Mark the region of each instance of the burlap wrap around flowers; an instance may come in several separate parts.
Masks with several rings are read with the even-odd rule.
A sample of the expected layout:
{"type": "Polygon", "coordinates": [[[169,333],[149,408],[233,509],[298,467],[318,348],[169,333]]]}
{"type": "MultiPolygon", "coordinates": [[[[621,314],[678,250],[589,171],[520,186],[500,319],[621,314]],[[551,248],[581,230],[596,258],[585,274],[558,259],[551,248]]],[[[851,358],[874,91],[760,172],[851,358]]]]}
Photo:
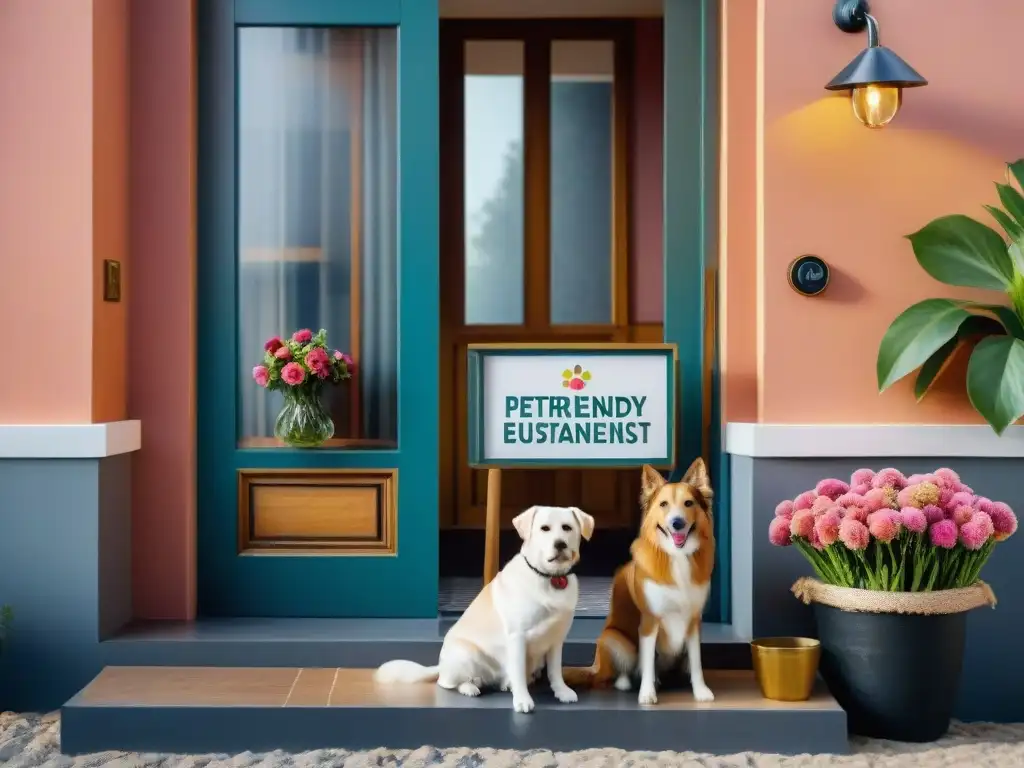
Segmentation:
{"type": "Polygon", "coordinates": [[[805,604],[817,603],[853,612],[910,614],[929,615],[961,613],[983,606],[995,607],[997,600],[989,584],[979,580],[970,587],[922,592],[890,592],[861,589],[830,585],[809,577],[802,577],[795,582],[790,591],[805,604]]]}

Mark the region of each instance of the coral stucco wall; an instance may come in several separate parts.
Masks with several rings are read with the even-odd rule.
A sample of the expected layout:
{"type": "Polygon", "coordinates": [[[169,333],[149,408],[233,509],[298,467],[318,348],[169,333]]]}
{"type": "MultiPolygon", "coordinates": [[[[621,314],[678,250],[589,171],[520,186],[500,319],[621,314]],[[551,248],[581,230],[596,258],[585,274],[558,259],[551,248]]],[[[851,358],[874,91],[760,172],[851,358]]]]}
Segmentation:
{"type": "Polygon", "coordinates": [[[129,270],[126,236],[128,223],[127,182],[127,0],[4,0],[0,14],[0,252],[5,268],[0,280],[0,321],[6,338],[21,344],[29,368],[0,377],[0,423],[84,423],[119,420],[126,417],[126,304],[103,303],[100,270],[103,258],[121,260],[126,281],[129,270]]]}
{"type": "MultiPolygon", "coordinates": [[[[997,201],[993,182],[1004,177],[1004,162],[1024,156],[1024,105],[1019,75],[1019,32],[1024,26],[1024,4],[1016,0],[933,0],[927,3],[874,2],[882,40],[931,81],[927,87],[906,92],[902,110],[892,124],[879,132],[866,129],[853,118],[847,97],[827,95],[822,86],[866,45],[866,35],[843,34],[832,23],[829,4],[798,0],[757,0],[758,14],[751,14],[753,0],[723,0],[723,41],[726,49],[723,199],[727,201],[724,244],[726,318],[724,332],[725,419],[782,423],[971,423],[980,421],[963,394],[965,355],[920,405],[912,399],[912,377],[879,396],[874,382],[877,345],[889,323],[905,306],[931,296],[968,296],[972,293],[944,286],[922,273],[904,237],[937,216],[961,212],[988,221],[981,204],[997,201]],[[815,252],[833,265],[833,282],[823,297],[801,298],[788,287],[785,271],[793,257],[815,252]]],[[[989,301],[1000,301],[1000,294],[973,292],[989,301]]]]}

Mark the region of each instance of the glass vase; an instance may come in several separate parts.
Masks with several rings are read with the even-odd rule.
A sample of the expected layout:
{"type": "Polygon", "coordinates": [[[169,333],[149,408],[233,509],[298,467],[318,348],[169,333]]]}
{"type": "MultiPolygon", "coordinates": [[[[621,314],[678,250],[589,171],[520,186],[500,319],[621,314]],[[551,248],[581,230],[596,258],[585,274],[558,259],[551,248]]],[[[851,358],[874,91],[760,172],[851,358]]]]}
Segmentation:
{"type": "Polygon", "coordinates": [[[334,435],[334,422],[322,403],[320,396],[320,387],[296,387],[284,390],[284,405],[276,420],[274,431],[275,436],[286,445],[297,448],[317,448],[334,435]]]}

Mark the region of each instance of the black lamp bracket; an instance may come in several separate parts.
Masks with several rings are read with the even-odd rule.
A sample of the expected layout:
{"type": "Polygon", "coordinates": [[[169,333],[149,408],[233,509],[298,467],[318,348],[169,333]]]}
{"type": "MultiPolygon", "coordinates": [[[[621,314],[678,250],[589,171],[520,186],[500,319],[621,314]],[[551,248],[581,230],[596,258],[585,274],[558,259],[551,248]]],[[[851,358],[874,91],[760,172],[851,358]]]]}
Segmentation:
{"type": "Polygon", "coordinates": [[[867,0],[836,0],[832,14],[834,22],[843,32],[854,33],[863,31],[867,25],[867,16],[870,10],[867,0]]]}
{"type": "Polygon", "coordinates": [[[867,0],[836,0],[832,14],[834,22],[839,29],[848,33],[858,33],[867,28],[868,32],[868,47],[878,47],[878,23],[870,13],[870,8],[867,0]]]}

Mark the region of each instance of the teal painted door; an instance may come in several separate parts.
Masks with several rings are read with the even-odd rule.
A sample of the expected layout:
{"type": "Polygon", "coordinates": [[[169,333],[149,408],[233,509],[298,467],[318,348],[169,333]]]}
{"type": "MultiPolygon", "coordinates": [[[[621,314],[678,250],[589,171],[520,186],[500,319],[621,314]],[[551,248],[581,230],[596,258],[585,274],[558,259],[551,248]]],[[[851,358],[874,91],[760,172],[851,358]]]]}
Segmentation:
{"type": "Polygon", "coordinates": [[[199,210],[197,394],[198,452],[198,597],[202,615],[329,617],[436,616],[437,610],[438,539],[438,14],[435,0],[199,0],[199,210]],[[327,330],[331,345],[355,358],[355,377],[324,400],[335,421],[335,436],[325,447],[306,450],[283,447],[273,436],[281,394],[264,391],[253,381],[252,368],[262,360],[265,339],[304,328],[327,330]]]}

